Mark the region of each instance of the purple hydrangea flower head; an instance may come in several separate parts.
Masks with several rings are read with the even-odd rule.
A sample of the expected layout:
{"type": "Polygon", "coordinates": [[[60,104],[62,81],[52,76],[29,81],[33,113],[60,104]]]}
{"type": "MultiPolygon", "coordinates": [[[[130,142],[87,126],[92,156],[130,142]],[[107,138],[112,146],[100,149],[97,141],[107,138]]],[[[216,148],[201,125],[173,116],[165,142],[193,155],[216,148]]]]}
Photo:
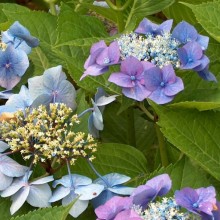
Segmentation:
{"type": "Polygon", "coordinates": [[[97,43],[92,46],[90,51],[90,55],[86,61],[84,65],[85,70],[86,69],[84,73],[81,77],[80,80],[82,80],[85,76],[89,75],[96,76],[100,75],[107,71],[109,66],[111,65],[118,64],[119,62],[120,56],[120,52],[118,44],[116,41],[112,42],[107,48],[107,46],[103,40],[97,43]]]}
{"type": "MultiPolygon", "coordinates": [[[[20,177],[24,175],[28,168],[19,164],[15,161],[9,157],[3,154],[0,154],[0,180],[1,178],[0,185],[0,191],[4,190],[10,186],[13,180],[13,177],[20,177]]],[[[9,147],[7,144],[1,141],[0,142],[0,152],[2,152],[8,149],[9,147]]]]}
{"type": "Polygon", "coordinates": [[[133,203],[132,202],[132,198],[128,197],[125,197],[115,196],[113,197],[107,201],[104,205],[100,205],[99,207],[95,209],[95,212],[98,218],[97,220],[114,220],[115,218],[121,211],[130,209],[133,203]]]}
{"type": "Polygon", "coordinates": [[[103,119],[102,115],[104,110],[105,105],[106,105],[112,102],[116,99],[117,95],[108,96],[102,88],[98,88],[98,90],[95,96],[95,102],[92,98],[93,109],[91,110],[93,111],[92,113],[89,117],[88,121],[89,133],[92,134],[93,137],[98,138],[99,136],[99,131],[104,129],[103,119]]]}
{"type": "Polygon", "coordinates": [[[170,178],[167,174],[163,174],[153,178],[148,181],[147,181],[145,185],[141,185],[136,188],[131,195],[131,196],[133,199],[133,203],[140,206],[144,209],[146,208],[148,203],[151,201],[156,200],[154,199],[158,196],[162,196],[169,192],[169,191],[171,188],[172,183],[170,178]]]}
{"type": "Polygon", "coordinates": [[[174,71],[172,65],[166,65],[168,66],[164,66],[161,70],[159,67],[154,67],[144,72],[145,86],[148,91],[151,91],[149,98],[158,104],[164,104],[169,102],[172,101],[175,95],[184,89],[184,87],[183,82],[181,78],[176,76],[174,71]]]}
{"type": "Polygon", "coordinates": [[[189,211],[200,215],[203,213],[204,213],[211,216],[213,215],[212,210],[213,212],[213,208],[216,203],[216,197],[215,199],[216,193],[214,187],[210,186],[211,187],[194,189],[190,188],[185,188],[181,190],[175,192],[175,199],[177,204],[185,208],[189,211]]]}
{"type": "Polygon", "coordinates": [[[0,51],[0,86],[5,88],[7,89],[11,89],[19,82],[21,78],[24,74],[29,66],[29,61],[27,55],[24,51],[20,50],[16,50],[13,45],[8,45],[5,51],[1,50],[0,51]]]}
{"type": "Polygon", "coordinates": [[[206,67],[209,63],[209,59],[204,55],[202,50],[199,44],[194,41],[188,43],[181,48],[180,47],[177,51],[181,64],[180,68],[183,69],[193,69],[197,71],[200,71],[206,67]]]}
{"type": "Polygon", "coordinates": [[[144,82],[144,70],[146,70],[154,66],[153,65],[153,64],[149,62],[144,61],[142,62],[137,59],[137,58],[130,56],[132,57],[129,57],[123,61],[122,60],[120,72],[114,73],[111,74],[108,80],[111,82],[115,83],[117,85],[122,87],[122,93],[127,97],[134,99],[138,101],[142,101],[149,96],[151,92],[150,91],[146,89],[144,82]]]}
{"type": "Polygon", "coordinates": [[[103,204],[111,198],[116,195],[130,195],[134,189],[133,187],[122,186],[124,185],[121,185],[131,179],[130,178],[130,177],[120,174],[116,173],[111,173],[101,177],[95,180],[94,183],[104,186],[104,189],[100,195],[92,200],[94,207],[97,207],[103,204]]]}
{"type": "Polygon", "coordinates": [[[49,201],[50,202],[54,202],[62,199],[62,205],[67,205],[76,199],[77,199],[70,211],[69,214],[76,218],[87,208],[89,201],[90,200],[94,198],[100,194],[104,188],[104,186],[97,184],[92,184],[92,180],[89,178],[81,175],[75,174],[71,174],[71,178],[70,175],[63,176],[61,179],[54,181],[53,186],[54,187],[55,187],[60,184],[61,186],[58,187],[53,194],[49,201]]]}
{"type": "Polygon", "coordinates": [[[188,23],[184,21],[182,21],[175,27],[172,33],[172,37],[181,42],[179,43],[185,44],[192,41],[195,41],[201,46],[202,50],[206,50],[208,46],[209,38],[209,37],[198,34],[197,30],[191,25],[188,23]]]}
{"type": "Polygon", "coordinates": [[[60,66],[53,67],[46,70],[45,71],[42,76],[37,76],[29,79],[28,82],[29,89],[31,98],[34,100],[32,106],[36,107],[42,104],[48,105],[50,103],[62,103],[66,104],[69,108],[75,109],[76,107],[75,99],[76,97],[76,92],[74,87],[70,82],[66,80],[67,78],[65,74],[62,70],[62,66],[58,65],[60,66]]]}
{"type": "Polygon", "coordinates": [[[21,208],[21,207],[24,203],[26,200],[31,206],[38,207],[46,207],[50,206],[49,199],[51,197],[52,193],[50,188],[48,184],[48,182],[53,181],[53,177],[51,176],[45,177],[32,182],[28,182],[28,180],[32,172],[26,172],[24,176],[19,178],[16,178],[9,187],[2,191],[1,196],[3,197],[7,197],[11,196],[12,204],[10,208],[10,211],[12,215],[21,208]]]}
{"type": "Polygon", "coordinates": [[[170,31],[172,27],[173,20],[168,20],[159,25],[156,24],[151,22],[151,21],[146,18],[144,18],[140,23],[135,32],[139,34],[148,34],[157,35],[161,35],[166,32],[170,32],[170,31]]]}
{"type": "Polygon", "coordinates": [[[20,49],[24,48],[24,51],[30,51],[30,49],[26,47],[28,46],[31,47],[35,47],[39,45],[39,40],[31,35],[29,31],[22,25],[17,21],[15,22],[14,22],[6,32],[3,32],[3,39],[2,37],[3,42],[7,44],[9,43],[13,44],[15,48],[21,47],[20,48],[20,49]],[[24,41],[25,43],[25,44],[23,43],[24,41]],[[24,45],[21,45],[22,44],[24,45]]]}

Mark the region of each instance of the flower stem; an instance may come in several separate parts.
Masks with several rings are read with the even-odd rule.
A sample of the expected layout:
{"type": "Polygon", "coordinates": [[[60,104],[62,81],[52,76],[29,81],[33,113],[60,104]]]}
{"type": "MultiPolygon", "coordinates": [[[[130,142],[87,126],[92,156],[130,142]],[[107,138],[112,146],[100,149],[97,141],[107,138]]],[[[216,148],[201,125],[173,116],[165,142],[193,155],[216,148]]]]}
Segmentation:
{"type": "Polygon", "coordinates": [[[102,179],[103,183],[104,182],[108,187],[109,185],[106,181],[101,174],[99,174],[97,170],[95,168],[92,163],[89,159],[89,158],[86,157],[86,159],[89,165],[96,175],[101,179],[102,179]]]}
{"type": "Polygon", "coordinates": [[[44,0],[45,2],[49,4],[50,12],[51,14],[56,16],[57,14],[56,8],[55,4],[56,0],[44,0]]]}
{"type": "Polygon", "coordinates": [[[93,108],[89,108],[85,110],[78,115],[78,118],[82,117],[82,116],[88,112],[93,111],[95,109],[93,108]]]}
{"type": "Polygon", "coordinates": [[[67,158],[66,161],[69,177],[70,179],[71,188],[74,188],[74,184],[71,172],[70,168],[70,164],[67,158]]]}
{"type": "Polygon", "coordinates": [[[164,137],[161,131],[159,126],[155,123],[155,128],[158,140],[160,153],[161,161],[163,167],[167,167],[169,163],[168,160],[167,152],[166,149],[164,137]]]}
{"type": "Polygon", "coordinates": [[[134,113],[133,108],[128,108],[126,112],[128,126],[127,127],[127,140],[128,144],[132,146],[136,146],[135,128],[134,121],[134,113]]]}
{"type": "Polygon", "coordinates": [[[154,117],[145,107],[143,102],[139,102],[138,105],[138,106],[146,115],[151,121],[155,121],[154,118],[154,117]]]}

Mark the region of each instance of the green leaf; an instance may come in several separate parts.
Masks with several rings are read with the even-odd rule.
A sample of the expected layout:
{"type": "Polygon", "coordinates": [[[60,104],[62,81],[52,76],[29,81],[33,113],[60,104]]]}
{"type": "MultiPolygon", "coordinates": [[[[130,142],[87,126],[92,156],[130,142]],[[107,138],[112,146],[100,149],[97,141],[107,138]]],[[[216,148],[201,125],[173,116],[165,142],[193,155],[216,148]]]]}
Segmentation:
{"type": "Polygon", "coordinates": [[[11,218],[11,220],[40,220],[38,219],[45,220],[51,220],[49,219],[58,220],[65,220],[68,215],[70,210],[74,204],[75,203],[75,199],[74,202],[71,203],[67,206],[52,207],[46,208],[38,209],[34,211],[32,211],[24,215],[15,217],[16,218],[11,218]]]}
{"type": "MultiPolygon", "coordinates": [[[[131,146],[122,144],[114,143],[108,143],[104,144],[100,144],[96,153],[95,154],[96,158],[93,162],[94,166],[101,175],[103,175],[114,172],[120,173],[132,177],[136,177],[140,175],[146,174],[148,172],[146,159],[142,153],[138,150],[131,146]]],[[[80,159],[75,163],[77,164],[71,168],[73,172],[88,176],[94,179],[97,177],[84,159],[80,159]]]]}
{"type": "Polygon", "coordinates": [[[191,10],[186,6],[181,3],[189,3],[195,5],[199,4],[203,2],[211,1],[213,0],[193,0],[195,1],[187,0],[176,0],[175,3],[163,10],[163,13],[170,19],[174,19],[175,23],[178,23],[184,20],[192,24],[196,24],[197,22],[197,21],[194,14],[193,14],[192,10],[191,10]]]}
{"type": "Polygon", "coordinates": [[[161,11],[162,10],[171,5],[176,1],[174,0],[156,0],[158,1],[152,0],[135,0],[131,3],[133,4],[126,10],[126,27],[131,23],[133,19],[137,19],[137,22],[141,21],[143,18],[149,15],[151,15],[161,11]]]}
{"type": "Polygon", "coordinates": [[[219,42],[220,42],[220,22],[219,24],[220,16],[220,1],[218,0],[219,1],[214,1],[200,4],[198,5],[194,5],[185,3],[185,5],[192,9],[193,13],[194,13],[197,20],[208,33],[215,39],[219,42]]]}
{"type": "Polygon", "coordinates": [[[151,104],[159,117],[158,123],[161,127],[161,131],[168,140],[171,143],[175,146],[181,151],[194,160],[204,169],[220,181],[219,165],[220,167],[220,144],[219,139],[220,125],[220,112],[208,111],[199,112],[198,110],[190,109],[173,109],[169,107],[165,106],[160,106],[153,103],[151,104]]]}

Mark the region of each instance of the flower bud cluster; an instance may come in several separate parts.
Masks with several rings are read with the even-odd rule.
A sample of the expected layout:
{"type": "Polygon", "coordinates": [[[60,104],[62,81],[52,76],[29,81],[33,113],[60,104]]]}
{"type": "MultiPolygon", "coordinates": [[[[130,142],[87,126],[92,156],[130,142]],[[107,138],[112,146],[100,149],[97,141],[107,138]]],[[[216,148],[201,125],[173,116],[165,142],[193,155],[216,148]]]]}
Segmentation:
{"type": "Polygon", "coordinates": [[[171,37],[171,34],[167,32],[162,33],[162,35],[158,35],[154,36],[154,35],[150,33],[145,35],[140,35],[136,33],[132,32],[129,34],[123,34],[120,38],[116,39],[118,43],[120,49],[121,59],[124,60],[130,56],[136,57],[139,61],[149,61],[157,66],[161,68],[164,66],[171,64],[173,67],[178,68],[180,67],[180,61],[178,57],[177,50],[180,45],[179,41],[171,37]]]}
{"type": "Polygon", "coordinates": [[[142,211],[142,208],[139,206],[135,206],[135,205],[132,207],[139,216],[144,220],[150,220],[148,219],[155,220],[160,220],[164,219],[169,220],[175,220],[173,219],[180,220],[197,220],[201,219],[200,217],[191,213],[187,212],[181,212],[181,207],[177,205],[174,199],[172,198],[168,198],[164,197],[161,201],[155,202],[151,202],[148,204],[148,208],[146,210],[142,211]]]}
{"type": "Polygon", "coordinates": [[[67,159],[69,160],[71,164],[74,164],[76,159],[80,156],[85,157],[89,157],[91,161],[95,157],[90,154],[96,151],[97,144],[94,141],[93,137],[82,132],[74,132],[74,126],[79,123],[77,115],[73,115],[72,109],[63,104],[50,104],[49,111],[44,105],[34,109],[26,108],[25,112],[19,111],[15,113],[15,118],[9,121],[3,121],[1,124],[1,130],[3,139],[9,144],[12,151],[20,151],[25,161],[31,157],[34,158],[34,164],[39,161],[43,162],[46,160],[50,160],[55,157],[57,158],[57,162],[67,159]]]}

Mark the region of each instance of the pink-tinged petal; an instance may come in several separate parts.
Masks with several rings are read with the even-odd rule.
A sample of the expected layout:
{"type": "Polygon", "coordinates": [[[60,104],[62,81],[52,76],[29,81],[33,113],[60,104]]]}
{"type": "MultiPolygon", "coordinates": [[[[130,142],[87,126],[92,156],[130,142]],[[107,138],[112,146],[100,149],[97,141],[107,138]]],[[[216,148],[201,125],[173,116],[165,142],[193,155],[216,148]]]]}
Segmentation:
{"type": "Polygon", "coordinates": [[[155,103],[160,104],[165,104],[171,102],[174,98],[174,96],[166,96],[163,91],[163,90],[159,88],[159,89],[156,90],[152,92],[150,96],[148,98],[154,101],[155,103]]]}
{"type": "Polygon", "coordinates": [[[173,96],[175,95],[184,89],[184,85],[182,79],[180,77],[176,77],[176,82],[171,84],[169,84],[165,87],[163,91],[166,96],[173,96]]]}
{"type": "Polygon", "coordinates": [[[62,187],[64,186],[59,186],[53,193],[52,197],[49,199],[49,202],[55,202],[60,200],[67,196],[70,192],[70,188],[62,187]]]}
{"type": "Polygon", "coordinates": [[[100,48],[98,49],[93,53],[90,55],[89,56],[85,62],[84,67],[86,69],[90,66],[96,63],[96,59],[98,55],[99,57],[99,55],[104,49],[105,48],[100,48]]]}
{"type": "Polygon", "coordinates": [[[198,208],[199,210],[200,211],[212,216],[213,212],[212,214],[213,208],[213,203],[207,202],[203,202],[205,203],[200,204],[198,208]]]}
{"type": "Polygon", "coordinates": [[[52,192],[48,184],[43,184],[41,185],[35,185],[37,186],[32,185],[30,186],[30,190],[29,194],[27,198],[27,202],[32,206],[34,207],[38,207],[43,208],[41,207],[46,207],[50,206],[50,203],[48,202],[52,195],[52,192]]]}
{"type": "Polygon", "coordinates": [[[11,215],[12,215],[17,211],[19,210],[26,200],[28,196],[30,189],[30,188],[31,187],[27,186],[19,190],[16,194],[11,197],[12,201],[12,204],[10,208],[11,215]]]}
{"type": "Polygon", "coordinates": [[[104,40],[102,40],[94,44],[93,45],[91,48],[90,53],[92,54],[98,50],[99,49],[103,49],[107,47],[107,46],[104,40]]]}
{"type": "Polygon", "coordinates": [[[131,209],[132,210],[127,210],[123,211],[118,214],[117,215],[114,219],[115,220],[140,220],[144,219],[140,217],[135,211],[131,209]]]}
{"type": "Polygon", "coordinates": [[[149,69],[145,71],[144,70],[144,75],[145,85],[146,89],[150,91],[154,91],[158,89],[157,88],[161,85],[160,84],[163,80],[162,72],[160,68],[158,67],[154,67],[149,69]]]}
{"type": "Polygon", "coordinates": [[[107,220],[111,219],[115,219],[114,218],[120,211],[128,209],[132,206],[132,198],[128,197],[124,197],[114,196],[103,205],[102,205],[95,209],[95,212],[98,218],[107,220]]]}
{"type": "Polygon", "coordinates": [[[108,71],[108,67],[106,66],[101,66],[97,64],[95,64],[93,65],[88,67],[84,73],[81,77],[80,80],[81,80],[88,75],[95,76],[101,75],[102,74],[108,71]]]}
{"type": "Polygon", "coordinates": [[[120,50],[117,42],[116,41],[112,42],[109,46],[109,51],[108,49],[109,57],[110,59],[112,64],[115,64],[119,62],[120,56],[120,50]]]}
{"type": "Polygon", "coordinates": [[[176,76],[172,65],[168,64],[170,65],[165,66],[162,68],[163,78],[163,82],[167,82],[170,83],[170,84],[175,82],[176,80],[176,76]]]}
{"type": "Polygon", "coordinates": [[[162,174],[160,175],[159,175],[151,179],[146,182],[146,185],[151,187],[157,191],[157,195],[160,196],[162,196],[169,192],[170,188],[171,190],[172,182],[168,174],[162,174]]]}
{"type": "Polygon", "coordinates": [[[146,87],[141,84],[137,82],[135,86],[136,87],[130,88],[124,88],[122,89],[122,93],[127,97],[131,98],[138,101],[142,101],[147,98],[148,98],[151,93],[151,91],[147,90],[146,87]]]}
{"type": "Polygon", "coordinates": [[[78,199],[74,204],[71,209],[70,208],[69,214],[75,218],[77,218],[80,214],[84,212],[88,206],[89,201],[87,200],[83,201],[78,199]]]}
{"type": "Polygon", "coordinates": [[[0,191],[2,191],[9,187],[11,184],[13,180],[13,178],[11,177],[9,177],[0,172],[0,191]]]}
{"type": "Polygon", "coordinates": [[[199,188],[195,190],[199,196],[199,201],[202,202],[209,202],[213,204],[217,203],[216,202],[216,192],[214,187],[212,186],[205,188],[201,187],[203,188],[199,188]]]}
{"type": "Polygon", "coordinates": [[[154,67],[156,67],[153,63],[146,61],[141,61],[142,65],[143,65],[144,71],[154,67]]]}
{"type": "Polygon", "coordinates": [[[127,58],[123,61],[121,63],[121,72],[125,73],[130,76],[134,76],[142,74],[144,69],[143,70],[143,66],[141,62],[141,60],[140,62],[137,58],[133,57],[129,57],[127,58]]]}
{"type": "Polygon", "coordinates": [[[130,88],[134,87],[134,85],[132,81],[130,76],[124,73],[120,72],[116,73],[112,73],[109,78],[108,81],[109,81],[116,84],[117,85],[123,87],[130,88]]]}

